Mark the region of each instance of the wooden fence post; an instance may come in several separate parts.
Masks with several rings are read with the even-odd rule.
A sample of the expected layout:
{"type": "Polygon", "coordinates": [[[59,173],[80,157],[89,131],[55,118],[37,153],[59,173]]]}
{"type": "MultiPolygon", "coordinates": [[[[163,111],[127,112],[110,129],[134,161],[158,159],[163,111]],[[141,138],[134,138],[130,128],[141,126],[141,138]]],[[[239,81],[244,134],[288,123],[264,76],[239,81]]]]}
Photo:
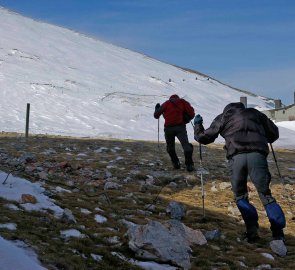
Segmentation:
{"type": "Polygon", "coordinates": [[[26,124],[25,137],[28,138],[29,132],[29,123],[30,109],[30,103],[27,103],[26,118],[26,124]]]}

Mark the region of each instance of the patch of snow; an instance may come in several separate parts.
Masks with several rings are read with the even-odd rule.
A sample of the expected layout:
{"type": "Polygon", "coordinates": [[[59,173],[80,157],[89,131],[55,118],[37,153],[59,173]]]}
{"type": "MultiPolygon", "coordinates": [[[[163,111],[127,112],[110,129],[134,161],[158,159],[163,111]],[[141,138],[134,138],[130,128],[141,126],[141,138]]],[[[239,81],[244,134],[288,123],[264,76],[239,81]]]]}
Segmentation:
{"type": "Polygon", "coordinates": [[[61,187],[58,186],[54,189],[58,192],[61,192],[72,193],[72,191],[65,189],[61,187]]]}
{"type": "Polygon", "coordinates": [[[91,256],[94,260],[98,262],[102,260],[103,258],[103,256],[101,255],[99,255],[91,253],[91,256]]]}
{"type": "Polygon", "coordinates": [[[93,210],[100,212],[104,212],[104,210],[100,209],[102,208],[97,207],[93,210]]]}
{"type": "Polygon", "coordinates": [[[0,268],[4,270],[45,270],[47,269],[41,266],[36,254],[30,249],[24,243],[19,241],[15,242],[6,240],[0,236],[0,255],[1,253],[0,260],[0,268]]]}
{"type": "Polygon", "coordinates": [[[87,209],[83,208],[80,209],[81,213],[82,213],[87,215],[93,213],[87,209]]]}
{"type": "Polygon", "coordinates": [[[99,223],[103,223],[107,221],[107,218],[103,216],[96,214],[95,217],[95,221],[99,223]]]}
{"type": "Polygon", "coordinates": [[[13,204],[5,204],[4,206],[9,209],[17,211],[20,211],[21,209],[15,205],[13,204]]]}
{"type": "MultiPolygon", "coordinates": [[[[32,195],[37,198],[37,203],[35,204],[30,203],[22,204],[21,205],[25,210],[30,211],[42,211],[50,209],[54,212],[56,217],[61,217],[63,213],[63,209],[58,206],[54,204],[54,201],[44,194],[45,189],[41,185],[41,183],[33,183],[27,180],[11,175],[8,180],[4,185],[0,185],[0,197],[1,197],[7,200],[21,202],[21,198],[22,194],[28,194],[32,195]]],[[[1,171],[0,172],[0,178],[4,178],[7,174],[1,171]]]]}
{"type": "Polygon", "coordinates": [[[2,228],[10,230],[16,230],[17,229],[17,225],[13,223],[7,223],[5,224],[0,224],[0,228],[2,228]]]}
{"type": "Polygon", "coordinates": [[[64,230],[60,232],[61,236],[65,238],[71,238],[69,237],[80,238],[84,238],[85,236],[85,235],[81,233],[81,232],[75,229],[71,229],[67,230],[64,230]]]}

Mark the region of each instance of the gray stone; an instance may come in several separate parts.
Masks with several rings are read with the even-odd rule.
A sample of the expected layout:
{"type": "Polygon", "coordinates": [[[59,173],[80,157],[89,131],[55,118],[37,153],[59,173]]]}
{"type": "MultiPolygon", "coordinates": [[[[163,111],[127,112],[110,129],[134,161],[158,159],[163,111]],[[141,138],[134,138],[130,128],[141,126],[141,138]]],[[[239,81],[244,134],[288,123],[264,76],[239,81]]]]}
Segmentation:
{"type": "Polygon", "coordinates": [[[43,180],[47,180],[48,178],[48,173],[47,173],[44,171],[38,173],[38,177],[43,180]]]}
{"type": "Polygon", "coordinates": [[[119,244],[120,242],[120,238],[117,236],[112,236],[114,237],[110,237],[105,239],[108,243],[113,244],[119,244]]]}
{"type": "Polygon", "coordinates": [[[65,207],[62,218],[63,219],[67,222],[70,223],[77,223],[77,222],[73,214],[72,215],[72,211],[66,208],[65,207]]]}
{"type": "Polygon", "coordinates": [[[167,207],[166,209],[166,213],[170,214],[171,219],[181,220],[185,215],[186,210],[185,209],[184,205],[178,202],[172,201],[171,201],[167,207]]]}
{"type": "Polygon", "coordinates": [[[112,173],[110,171],[106,171],[105,174],[105,178],[111,178],[112,177],[112,173]]]}
{"type": "Polygon", "coordinates": [[[223,182],[219,184],[219,188],[222,190],[223,190],[227,189],[231,187],[231,183],[227,182],[223,182]]]}
{"type": "Polygon", "coordinates": [[[258,266],[254,269],[256,270],[259,270],[272,269],[272,266],[269,264],[262,264],[258,266]]]}
{"type": "Polygon", "coordinates": [[[210,190],[213,192],[218,192],[218,190],[215,185],[213,186],[212,186],[210,190]]]}
{"type": "Polygon", "coordinates": [[[207,240],[216,240],[220,239],[221,235],[221,231],[218,229],[214,229],[216,230],[207,231],[205,232],[205,236],[207,240]]]}
{"type": "Polygon", "coordinates": [[[19,159],[20,162],[23,163],[28,163],[35,162],[36,160],[36,155],[31,153],[25,153],[27,154],[23,154],[19,159]]]}
{"type": "Polygon", "coordinates": [[[168,185],[168,187],[172,188],[176,188],[177,187],[177,183],[173,182],[170,182],[168,185]]]}
{"type": "Polygon", "coordinates": [[[274,258],[271,254],[267,253],[261,253],[262,256],[270,260],[274,260],[274,258]]]}
{"type": "Polygon", "coordinates": [[[287,255],[287,249],[283,240],[274,240],[270,242],[270,247],[272,251],[276,254],[281,257],[283,257],[287,255]]]}
{"type": "Polygon", "coordinates": [[[231,215],[236,216],[240,216],[241,214],[239,210],[236,206],[230,206],[232,205],[228,206],[228,211],[231,215]]]}
{"type": "Polygon", "coordinates": [[[152,221],[145,225],[137,225],[129,227],[127,234],[129,238],[129,247],[135,252],[138,257],[149,260],[153,260],[165,263],[167,262],[171,262],[185,269],[190,269],[191,265],[190,260],[191,254],[191,250],[190,246],[194,244],[203,245],[207,243],[206,239],[200,230],[193,230],[183,224],[177,220],[170,220],[163,223],[152,221]]]}
{"type": "Polygon", "coordinates": [[[119,190],[122,186],[122,185],[112,182],[106,182],[104,186],[104,190],[112,190],[110,189],[115,190],[119,190]]]}

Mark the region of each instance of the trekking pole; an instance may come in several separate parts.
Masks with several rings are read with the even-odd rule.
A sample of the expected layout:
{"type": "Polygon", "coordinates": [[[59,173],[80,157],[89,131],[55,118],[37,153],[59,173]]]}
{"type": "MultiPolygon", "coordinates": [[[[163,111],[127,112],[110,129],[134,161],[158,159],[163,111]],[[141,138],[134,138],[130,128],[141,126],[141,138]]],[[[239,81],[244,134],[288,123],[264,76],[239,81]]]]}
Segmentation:
{"type": "Polygon", "coordinates": [[[5,184],[7,180],[10,175],[11,174],[16,170],[13,170],[8,173],[7,174],[5,179],[2,184],[4,185],[5,184]]]}
{"type": "Polygon", "coordinates": [[[159,117],[158,120],[158,151],[160,147],[159,146],[159,117]]]}
{"type": "MultiPolygon", "coordinates": [[[[202,147],[200,142],[199,144],[199,148],[200,164],[200,170],[199,168],[197,172],[198,176],[200,174],[201,181],[201,185],[202,201],[202,212],[203,216],[201,222],[206,222],[205,213],[205,205],[204,196],[205,198],[204,193],[204,189],[203,172],[204,170],[202,162],[202,147]]],[[[194,129],[194,126],[192,122],[191,123],[194,129]]]]}
{"type": "Polygon", "coordinates": [[[270,148],[271,146],[272,153],[276,166],[280,180],[282,184],[284,193],[287,195],[287,200],[289,208],[290,211],[292,216],[292,220],[295,220],[294,213],[289,197],[287,194],[286,189],[284,183],[284,181],[282,177],[279,169],[278,164],[274,150],[272,145],[270,142],[270,148]]]}
{"type": "Polygon", "coordinates": [[[203,217],[203,221],[205,221],[205,208],[204,203],[205,205],[204,200],[204,189],[203,174],[202,156],[202,150],[201,143],[199,143],[199,147],[200,161],[201,174],[200,172],[201,179],[201,183],[202,197],[202,207],[203,217]]]}

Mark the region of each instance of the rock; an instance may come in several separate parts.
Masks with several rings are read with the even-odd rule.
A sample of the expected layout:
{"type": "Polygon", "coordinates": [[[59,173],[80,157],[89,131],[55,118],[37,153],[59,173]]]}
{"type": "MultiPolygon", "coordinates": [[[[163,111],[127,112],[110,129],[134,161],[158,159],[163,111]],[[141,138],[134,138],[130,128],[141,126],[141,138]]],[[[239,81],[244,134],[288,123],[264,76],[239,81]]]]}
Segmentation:
{"type": "Polygon", "coordinates": [[[210,245],[210,246],[213,250],[220,251],[221,249],[221,248],[215,245],[210,245]]]}
{"type": "Polygon", "coordinates": [[[236,216],[240,216],[241,214],[239,210],[236,206],[229,206],[228,209],[228,211],[231,215],[236,216]]]}
{"type": "Polygon", "coordinates": [[[141,193],[145,193],[149,191],[157,191],[159,187],[153,185],[142,183],[139,188],[139,190],[141,193]]]}
{"type": "Polygon", "coordinates": [[[177,183],[173,182],[170,182],[168,185],[168,187],[172,188],[176,188],[177,187],[177,183]]]}
{"type": "Polygon", "coordinates": [[[98,262],[102,260],[103,258],[103,256],[101,255],[99,255],[92,253],[90,254],[93,259],[98,262]]]}
{"type": "Polygon", "coordinates": [[[77,222],[73,214],[72,215],[72,211],[66,208],[65,207],[63,214],[62,219],[69,223],[77,223],[77,222]]]}
{"type": "Polygon", "coordinates": [[[82,166],[84,165],[79,164],[81,163],[78,163],[70,165],[72,166],[73,170],[78,170],[84,167],[82,166]]]}
{"type": "Polygon", "coordinates": [[[218,188],[217,190],[216,186],[212,186],[210,190],[213,192],[218,192],[218,188]]]}
{"type": "Polygon", "coordinates": [[[170,214],[171,219],[181,220],[185,215],[186,210],[183,204],[179,203],[180,202],[171,201],[167,207],[166,209],[166,213],[170,214]]]}
{"type": "Polygon", "coordinates": [[[25,172],[30,173],[34,172],[35,170],[36,172],[36,167],[33,165],[27,165],[25,168],[25,172]]]}
{"type": "Polygon", "coordinates": [[[240,267],[247,268],[246,264],[244,262],[240,261],[237,262],[240,267]]]}
{"type": "Polygon", "coordinates": [[[63,169],[70,167],[71,167],[70,163],[67,161],[63,161],[59,163],[59,167],[63,169]]]}
{"type": "Polygon", "coordinates": [[[216,240],[220,239],[221,235],[221,231],[218,229],[214,229],[216,230],[206,231],[205,234],[205,238],[208,240],[216,240]]]}
{"type": "Polygon", "coordinates": [[[111,178],[112,177],[112,173],[110,171],[106,171],[105,174],[105,178],[111,178]]]}
{"type": "Polygon", "coordinates": [[[255,188],[254,184],[252,182],[248,182],[247,185],[247,190],[250,194],[250,192],[255,192],[256,189],[255,188]]]}
{"type": "Polygon", "coordinates": [[[21,197],[21,203],[27,203],[36,204],[37,202],[37,200],[35,196],[28,194],[22,194],[21,197]]]}
{"type": "Polygon", "coordinates": [[[152,212],[150,211],[146,211],[138,209],[136,212],[137,212],[137,214],[145,216],[151,216],[152,214],[152,212]]]}
{"type": "Polygon", "coordinates": [[[44,171],[38,173],[38,177],[43,180],[48,180],[48,174],[44,171]]]}
{"type": "Polygon", "coordinates": [[[48,148],[50,149],[45,149],[43,153],[43,154],[48,155],[56,154],[56,151],[54,149],[48,148]]]}
{"type": "Polygon", "coordinates": [[[112,190],[110,189],[114,190],[118,190],[122,188],[122,185],[112,182],[106,182],[104,186],[104,190],[112,190]]]}
{"type": "Polygon", "coordinates": [[[222,190],[223,190],[227,189],[231,187],[231,183],[227,182],[223,182],[219,184],[219,188],[222,190]]]}
{"type": "Polygon", "coordinates": [[[270,247],[272,251],[276,254],[281,257],[283,257],[287,255],[287,250],[286,245],[285,245],[283,240],[274,240],[270,242],[270,247]]]}
{"type": "Polygon", "coordinates": [[[114,237],[105,238],[106,241],[111,244],[119,244],[120,242],[120,238],[117,236],[112,236],[114,237]]]}
{"type": "Polygon", "coordinates": [[[129,183],[133,181],[133,177],[132,179],[129,175],[128,178],[127,176],[124,180],[123,178],[123,183],[129,183]]]}
{"type": "Polygon", "coordinates": [[[272,266],[269,264],[262,264],[258,266],[254,269],[256,270],[259,270],[272,269],[272,266]]]}
{"type": "Polygon", "coordinates": [[[22,163],[31,163],[36,162],[36,155],[31,153],[27,153],[23,155],[19,158],[19,161],[22,163]]]}
{"type": "Polygon", "coordinates": [[[190,261],[191,253],[190,245],[196,244],[203,245],[207,243],[206,239],[200,230],[193,230],[183,224],[177,220],[170,220],[163,223],[152,221],[145,225],[140,225],[130,226],[127,233],[129,238],[129,247],[135,252],[138,257],[149,260],[156,260],[160,262],[171,262],[185,269],[190,269],[191,265],[190,261]]]}
{"type": "Polygon", "coordinates": [[[274,258],[271,254],[267,253],[261,253],[262,256],[270,260],[273,260],[274,262],[274,258]]]}

